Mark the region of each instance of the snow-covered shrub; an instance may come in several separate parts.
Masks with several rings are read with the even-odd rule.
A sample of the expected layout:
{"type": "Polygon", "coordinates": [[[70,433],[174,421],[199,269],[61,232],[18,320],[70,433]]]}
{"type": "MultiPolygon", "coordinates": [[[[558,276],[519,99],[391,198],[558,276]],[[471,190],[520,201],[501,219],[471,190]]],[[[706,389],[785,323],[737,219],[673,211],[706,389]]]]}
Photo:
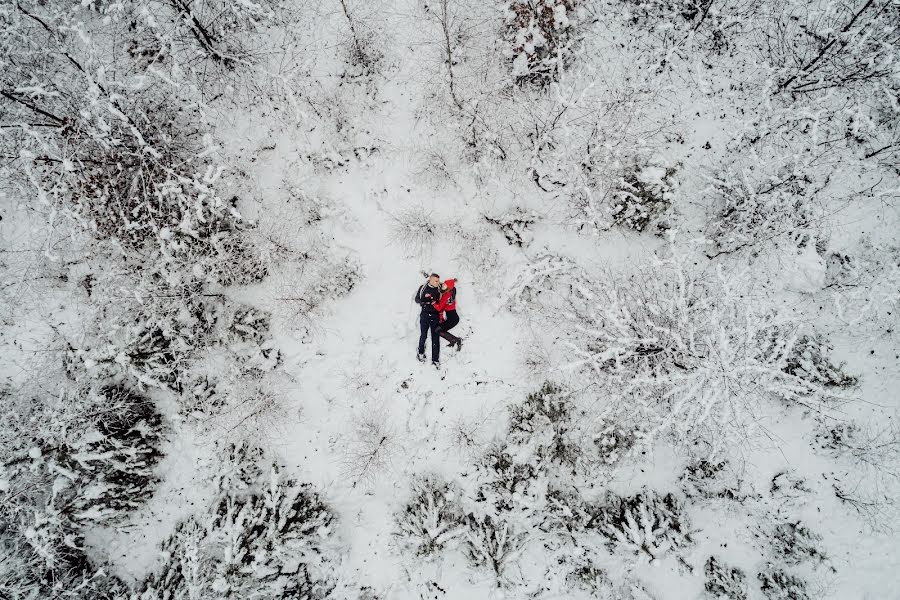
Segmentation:
{"type": "Polygon", "coordinates": [[[797,475],[793,471],[785,470],[777,472],[773,477],[770,484],[769,493],[773,498],[781,500],[794,500],[802,497],[812,491],[808,486],[805,479],[797,475]]]}
{"type": "MultiPolygon", "coordinates": [[[[51,598],[55,600],[124,600],[130,597],[131,591],[127,584],[110,574],[108,567],[92,564],[86,555],[78,549],[69,548],[69,553],[65,560],[52,566],[46,565],[29,547],[17,545],[14,539],[7,537],[0,521],[0,597],[11,600],[28,600],[40,598],[51,598]]],[[[80,538],[72,537],[68,541],[74,544],[82,543],[80,538]]]]}
{"type": "Polygon", "coordinates": [[[308,254],[294,264],[287,266],[283,272],[275,276],[277,280],[269,303],[272,314],[289,327],[305,337],[314,329],[317,318],[322,316],[325,305],[329,302],[345,296],[352,291],[363,276],[357,261],[352,256],[319,258],[308,254]]]}
{"type": "Polygon", "coordinates": [[[785,571],[773,564],[768,563],[765,569],[757,575],[763,593],[768,600],[812,600],[812,597],[808,594],[806,581],[785,571]]]}
{"type": "Polygon", "coordinates": [[[223,467],[229,475],[217,479],[217,498],[206,515],[199,515],[179,524],[175,532],[162,546],[166,560],[161,570],[148,579],[139,597],[143,600],[193,597],[198,594],[244,598],[252,597],[325,599],[330,597],[337,585],[338,559],[334,551],[332,530],[334,515],[310,486],[283,477],[280,468],[274,465],[264,469],[252,459],[259,453],[245,448],[232,451],[229,455],[242,464],[225,463],[223,467]]]}
{"type": "Polygon", "coordinates": [[[281,353],[271,336],[271,316],[265,311],[251,306],[241,305],[236,307],[229,315],[227,319],[227,336],[225,340],[231,350],[245,369],[259,373],[271,370],[281,364],[281,353]]]}
{"type": "Polygon", "coordinates": [[[675,186],[674,176],[676,172],[676,168],[651,165],[642,167],[632,166],[625,171],[613,195],[611,217],[613,223],[639,232],[648,231],[660,236],[671,227],[669,220],[675,186]]]}
{"type": "Polygon", "coordinates": [[[827,357],[833,348],[820,336],[803,335],[797,339],[788,358],[784,369],[788,374],[825,387],[835,387],[840,388],[856,386],[857,378],[846,374],[843,370],[843,364],[836,365],[827,357]]]}
{"type": "Polygon", "coordinates": [[[766,537],[769,543],[771,552],[783,564],[796,565],[809,560],[825,561],[828,557],[818,548],[822,538],[798,521],[796,522],[782,522],[775,525],[766,537]]]}
{"type": "Polygon", "coordinates": [[[841,450],[853,447],[853,439],[857,433],[858,424],[851,422],[838,422],[829,425],[823,423],[816,435],[816,445],[825,450],[841,450]]]}
{"type": "Polygon", "coordinates": [[[479,488],[476,501],[486,501],[493,505],[498,511],[511,510],[516,504],[516,497],[527,496],[535,484],[539,471],[539,467],[529,462],[521,460],[515,452],[516,448],[507,445],[501,442],[492,444],[480,460],[479,467],[484,471],[485,480],[479,488]]]}
{"type": "MultiPolygon", "coordinates": [[[[235,283],[258,279],[260,271],[255,249],[243,238],[249,225],[237,211],[237,197],[224,198],[219,194],[224,168],[208,135],[203,103],[190,85],[179,86],[177,67],[161,77],[159,71],[148,72],[144,53],[133,54],[147,18],[164,30],[166,17],[152,14],[165,3],[155,3],[138,14],[124,17],[133,7],[120,4],[103,8],[32,3],[3,14],[13,35],[2,37],[3,57],[9,57],[7,87],[15,92],[3,94],[3,109],[10,122],[30,134],[5,136],[0,140],[7,154],[17,157],[12,172],[14,182],[33,197],[35,208],[55,222],[62,216],[111,252],[138,259],[138,269],[162,272],[167,278],[194,278],[200,281],[235,283]]],[[[204,18],[195,4],[191,11],[199,20],[204,18]]]]}
{"type": "Polygon", "coordinates": [[[815,233],[810,198],[817,191],[811,178],[802,171],[802,165],[785,165],[784,170],[776,175],[753,172],[749,169],[739,172],[724,171],[717,176],[708,191],[711,209],[706,228],[706,236],[712,242],[706,254],[711,258],[744,250],[753,252],[762,247],[780,247],[796,249],[815,242],[811,238],[815,233]]]}
{"type": "Polygon", "coordinates": [[[98,390],[83,390],[62,394],[56,399],[32,399],[32,407],[22,410],[22,420],[12,424],[15,435],[2,445],[12,459],[7,465],[7,474],[12,486],[19,490],[17,503],[10,508],[27,511],[29,503],[39,507],[46,518],[37,519],[45,524],[71,529],[89,523],[113,523],[120,520],[141,505],[153,493],[157,480],[155,468],[161,457],[159,448],[163,428],[161,418],[150,399],[122,385],[111,385],[98,390]]]}
{"type": "Polygon", "coordinates": [[[432,213],[428,211],[421,205],[414,205],[401,210],[395,214],[391,215],[391,230],[392,240],[399,245],[411,256],[428,259],[432,247],[440,238],[444,229],[444,224],[436,219],[432,213]]]}
{"type": "Polygon", "coordinates": [[[896,316],[900,310],[900,248],[893,245],[875,244],[864,238],[851,253],[832,252],[826,260],[825,285],[830,291],[835,307],[849,328],[861,334],[882,333],[886,330],[893,331],[896,326],[896,316]]]}
{"type": "Polygon", "coordinates": [[[497,227],[504,235],[508,244],[520,247],[526,246],[531,242],[532,235],[528,228],[538,221],[538,215],[531,211],[525,211],[520,208],[516,209],[496,217],[485,216],[485,220],[497,227]]]}
{"type": "Polygon", "coordinates": [[[79,488],[66,504],[72,519],[78,522],[115,522],[137,508],[153,494],[157,480],[155,468],[161,457],[159,449],[162,427],[161,418],[151,400],[123,386],[113,386],[100,390],[98,400],[90,403],[97,407],[89,421],[81,424],[84,429],[80,435],[73,435],[66,446],[58,450],[58,465],[67,477],[77,474],[67,485],[79,488]]]}
{"type": "Polygon", "coordinates": [[[636,445],[638,432],[626,426],[610,422],[611,423],[601,428],[593,436],[594,452],[601,463],[608,466],[612,466],[631,451],[636,445]]]}
{"type": "Polygon", "coordinates": [[[883,425],[870,425],[849,421],[820,421],[815,436],[815,446],[835,458],[841,458],[849,461],[855,470],[868,469],[888,475],[893,474],[896,465],[900,459],[900,427],[889,416],[883,425]]]}
{"type": "Polygon", "coordinates": [[[619,549],[636,554],[644,554],[651,560],[658,558],[670,550],[676,550],[692,543],[690,527],[680,501],[670,493],[662,496],[653,491],[645,491],[632,496],[620,496],[608,491],[605,501],[597,510],[598,517],[593,526],[605,539],[610,549],[619,549]]]}
{"type": "Polygon", "coordinates": [[[81,390],[50,398],[24,396],[17,400],[0,438],[0,455],[5,457],[0,469],[0,595],[8,591],[12,598],[48,597],[57,598],[113,598],[128,591],[125,586],[89,560],[82,549],[84,545],[82,530],[85,525],[108,524],[120,521],[152,494],[156,483],[154,468],[159,459],[160,417],[148,399],[122,386],[111,386],[95,391],[81,390]],[[26,590],[38,590],[36,597],[24,595],[26,590]]]}
{"type": "Polygon", "coordinates": [[[645,30],[651,35],[658,37],[661,49],[665,50],[678,43],[684,43],[688,30],[692,33],[689,39],[705,52],[719,54],[727,52],[732,48],[732,39],[736,24],[741,22],[737,15],[752,15],[756,3],[725,3],[720,7],[713,8],[713,0],[624,0],[625,16],[631,24],[645,30]]]}
{"type": "MultiPolygon", "coordinates": [[[[222,306],[221,298],[204,295],[200,287],[193,284],[170,294],[151,294],[145,287],[140,290],[149,294],[139,302],[121,302],[104,306],[103,311],[91,325],[81,348],[70,348],[63,359],[67,373],[72,380],[84,382],[111,380],[127,377],[142,385],[180,390],[180,377],[194,357],[197,348],[209,343],[222,306]]],[[[140,282],[141,287],[151,282],[140,282]]]]}
{"type": "Polygon", "coordinates": [[[523,0],[510,0],[507,5],[505,29],[505,37],[510,46],[512,74],[518,84],[533,83],[543,86],[557,79],[561,71],[571,62],[578,39],[576,26],[578,18],[576,8],[578,2],[574,0],[549,0],[545,1],[523,0]]]}
{"type": "Polygon", "coordinates": [[[567,575],[566,578],[567,585],[589,592],[593,598],[602,598],[611,591],[613,586],[606,571],[591,562],[589,557],[585,556],[579,565],[578,563],[567,575]]]}
{"type": "Polygon", "coordinates": [[[268,243],[262,243],[255,231],[248,226],[240,234],[225,236],[220,240],[220,247],[215,250],[220,256],[220,260],[210,261],[206,276],[222,286],[247,285],[262,281],[269,273],[273,250],[268,243]]]}
{"type": "Polygon", "coordinates": [[[218,384],[216,379],[207,374],[193,376],[183,384],[183,391],[180,397],[180,407],[179,414],[185,417],[201,418],[205,415],[217,413],[224,405],[226,400],[218,390],[218,384]]]}
{"type": "Polygon", "coordinates": [[[524,532],[517,531],[516,527],[502,518],[493,518],[489,515],[477,516],[469,514],[466,521],[467,527],[464,537],[463,549],[468,559],[473,566],[489,569],[496,579],[499,587],[508,582],[507,571],[511,563],[523,550],[527,541],[528,537],[524,532]]]}
{"type": "Polygon", "coordinates": [[[539,528],[544,531],[553,532],[564,532],[568,533],[579,532],[592,526],[598,517],[596,507],[586,502],[575,488],[563,489],[550,486],[544,498],[546,504],[541,508],[539,528]]]}
{"type": "Polygon", "coordinates": [[[374,33],[370,31],[355,33],[346,40],[344,49],[345,61],[354,71],[354,75],[365,76],[377,73],[381,62],[384,56],[383,51],[379,48],[378,41],[374,33]]]}
{"type": "Polygon", "coordinates": [[[222,408],[205,416],[200,424],[204,428],[217,428],[230,433],[245,436],[255,436],[264,435],[275,430],[284,423],[283,401],[286,391],[295,385],[295,380],[280,370],[266,372],[251,370],[226,379],[221,382],[219,393],[225,396],[222,408]]]}
{"type": "Polygon", "coordinates": [[[449,544],[455,541],[466,532],[464,516],[458,502],[460,493],[455,486],[432,475],[420,478],[412,486],[413,495],[402,511],[396,515],[397,527],[396,535],[402,547],[417,556],[427,557],[441,551],[449,544]]]}
{"type": "Polygon", "coordinates": [[[133,27],[145,30],[145,35],[151,36],[172,49],[180,56],[202,61],[203,67],[197,65],[196,70],[211,70],[220,74],[227,71],[247,67],[262,58],[253,43],[259,41],[254,39],[253,34],[264,30],[264,25],[276,20],[277,3],[266,0],[255,3],[233,5],[217,0],[203,0],[192,5],[190,13],[185,13],[182,5],[176,2],[151,2],[145,11],[136,12],[133,27]]]}
{"type": "Polygon", "coordinates": [[[578,554],[567,565],[566,582],[569,587],[587,592],[590,598],[598,600],[654,600],[653,596],[639,583],[631,579],[615,584],[605,570],[594,563],[595,551],[582,548],[578,554]]]}
{"type": "Polygon", "coordinates": [[[569,432],[574,427],[572,399],[559,386],[546,381],[540,391],[529,394],[523,403],[509,405],[509,423],[507,435],[508,441],[533,453],[539,464],[547,462],[555,462],[574,468],[582,453],[582,449],[569,432]]]}
{"type": "Polygon", "coordinates": [[[356,417],[352,423],[342,450],[342,463],[344,475],[353,480],[354,484],[371,482],[374,477],[389,467],[398,449],[399,439],[394,423],[390,421],[389,415],[378,406],[356,417]]]}
{"type": "MultiPolygon", "coordinates": [[[[348,75],[352,77],[367,76],[373,75],[378,72],[384,55],[379,43],[379,35],[370,26],[373,20],[373,15],[359,15],[354,4],[348,0],[341,0],[340,4],[349,29],[349,35],[342,41],[343,59],[349,69],[348,75]]],[[[365,6],[361,2],[360,6],[365,6]]]]}
{"type": "Polygon", "coordinates": [[[578,358],[570,366],[585,368],[585,375],[598,382],[605,391],[631,400],[630,418],[641,425],[641,444],[661,432],[670,432],[679,440],[709,435],[713,451],[728,432],[746,436],[744,425],[755,422],[752,407],[761,401],[784,401],[804,406],[818,406],[836,394],[817,380],[802,372],[787,372],[800,324],[794,316],[787,316],[745,299],[736,276],[719,271],[715,277],[688,267],[685,260],[677,254],[672,258],[635,266],[627,276],[610,273],[592,280],[572,268],[545,276],[564,280],[574,292],[568,297],[574,350],[578,358]]]}
{"type": "Polygon", "coordinates": [[[498,270],[503,268],[499,253],[491,241],[493,232],[487,227],[466,229],[461,228],[457,233],[457,239],[454,245],[458,250],[452,259],[467,271],[471,280],[482,282],[487,285],[492,284],[498,276],[498,270]]]}
{"type": "Polygon", "coordinates": [[[688,498],[696,498],[711,499],[716,498],[741,501],[747,498],[748,494],[743,491],[743,482],[739,479],[735,479],[730,473],[727,460],[714,461],[701,458],[690,462],[679,479],[682,484],[682,489],[688,498]]]}
{"type": "Polygon", "coordinates": [[[704,565],[705,583],[704,588],[714,598],[718,600],[747,600],[747,578],[745,573],[740,569],[725,564],[714,556],[710,556],[704,565]]]}
{"type": "Polygon", "coordinates": [[[508,293],[510,308],[517,313],[526,310],[542,310],[549,318],[563,310],[572,308],[569,301],[576,287],[584,279],[584,272],[569,258],[549,253],[543,253],[536,256],[514,279],[515,283],[508,293]]]}
{"type": "MultiPolygon", "coordinates": [[[[891,63],[896,54],[896,38],[890,29],[900,16],[900,11],[893,3],[856,5],[844,5],[817,10],[783,1],[772,14],[766,33],[767,38],[760,46],[766,64],[771,65],[774,91],[789,96],[803,98],[805,102],[827,93],[836,95],[845,103],[848,95],[872,99],[895,85],[896,70],[891,63]]],[[[861,137],[869,120],[860,116],[853,120],[859,124],[842,137],[861,137]]],[[[884,124],[896,126],[897,121],[884,124]]]]}
{"type": "Polygon", "coordinates": [[[873,288],[880,275],[897,276],[897,272],[900,268],[900,248],[890,245],[875,245],[868,238],[862,238],[854,253],[835,251],[828,253],[826,261],[825,288],[873,288]]]}

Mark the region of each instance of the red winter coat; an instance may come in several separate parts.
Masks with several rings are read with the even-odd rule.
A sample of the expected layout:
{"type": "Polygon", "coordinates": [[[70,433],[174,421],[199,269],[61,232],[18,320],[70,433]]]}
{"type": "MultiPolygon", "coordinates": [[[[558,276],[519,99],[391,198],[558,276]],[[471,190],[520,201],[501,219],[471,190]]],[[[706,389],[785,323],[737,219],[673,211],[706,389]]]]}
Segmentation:
{"type": "Polygon", "coordinates": [[[444,282],[448,288],[441,294],[440,301],[433,303],[433,307],[440,313],[440,320],[444,321],[444,311],[452,310],[456,311],[456,300],[455,279],[449,279],[444,282]]]}

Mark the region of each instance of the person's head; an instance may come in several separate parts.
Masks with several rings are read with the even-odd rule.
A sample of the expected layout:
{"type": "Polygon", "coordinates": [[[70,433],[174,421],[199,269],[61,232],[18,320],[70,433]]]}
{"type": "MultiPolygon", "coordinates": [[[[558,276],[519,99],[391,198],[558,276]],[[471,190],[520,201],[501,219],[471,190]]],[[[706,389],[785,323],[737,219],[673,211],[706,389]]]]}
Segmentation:
{"type": "Polygon", "coordinates": [[[428,281],[429,285],[433,287],[438,287],[440,284],[440,278],[438,274],[434,273],[433,273],[429,276],[428,281]]]}

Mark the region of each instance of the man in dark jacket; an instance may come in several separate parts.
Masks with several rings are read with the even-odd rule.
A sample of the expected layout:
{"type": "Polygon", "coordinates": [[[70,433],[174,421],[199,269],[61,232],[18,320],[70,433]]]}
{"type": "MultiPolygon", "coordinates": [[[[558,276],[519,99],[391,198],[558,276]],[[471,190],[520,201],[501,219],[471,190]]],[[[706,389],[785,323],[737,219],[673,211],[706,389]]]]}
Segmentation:
{"type": "Polygon", "coordinates": [[[432,365],[439,367],[440,341],[439,331],[440,315],[433,304],[439,302],[441,294],[440,285],[440,277],[432,272],[427,282],[418,289],[415,298],[416,302],[421,306],[420,321],[420,335],[417,352],[417,359],[422,362],[426,361],[425,350],[425,343],[429,330],[431,334],[431,348],[432,365]]]}

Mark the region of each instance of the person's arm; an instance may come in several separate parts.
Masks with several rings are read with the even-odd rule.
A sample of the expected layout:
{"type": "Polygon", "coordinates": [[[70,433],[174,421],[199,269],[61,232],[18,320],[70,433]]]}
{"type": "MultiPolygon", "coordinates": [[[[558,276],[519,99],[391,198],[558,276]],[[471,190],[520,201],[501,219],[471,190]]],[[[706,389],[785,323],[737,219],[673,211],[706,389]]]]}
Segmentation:
{"type": "Polygon", "coordinates": [[[450,297],[450,293],[448,292],[444,294],[443,293],[438,302],[433,303],[433,307],[439,312],[441,312],[445,310],[448,303],[450,297]]]}

